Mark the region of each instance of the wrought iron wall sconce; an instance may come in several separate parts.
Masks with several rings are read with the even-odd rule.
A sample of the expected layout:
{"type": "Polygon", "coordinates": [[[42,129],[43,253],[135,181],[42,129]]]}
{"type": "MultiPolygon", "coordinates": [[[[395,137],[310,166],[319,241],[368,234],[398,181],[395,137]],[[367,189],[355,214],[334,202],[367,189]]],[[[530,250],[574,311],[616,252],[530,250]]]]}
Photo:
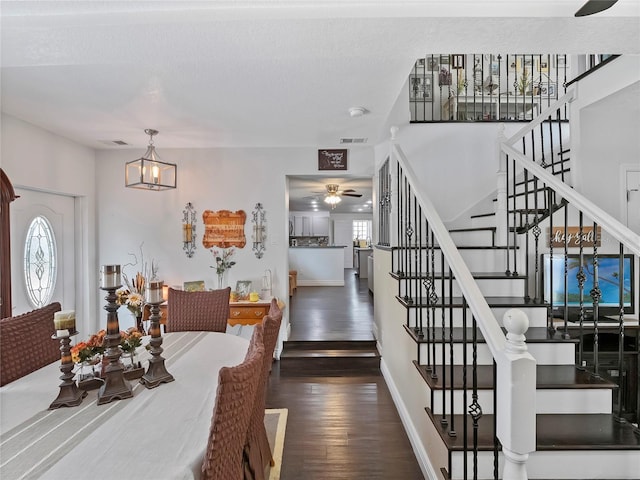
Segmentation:
{"type": "Polygon", "coordinates": [[[183,212],[182,228],[183,236],[183,249],[188,257],[192,259],[196,246],[195,238],[196,240],[196,212],[191,202],[187,203],[183,212]]]}
{"type": "Polygon", "coordinates": [[[265,211],[264,210],[261,203],[257,203],[252,214],[253,231],[252,236],[253,246],[252,250],[255,251],[255,256],[260,259],[263,255],[265,249],[266,229],[265,211]]]}

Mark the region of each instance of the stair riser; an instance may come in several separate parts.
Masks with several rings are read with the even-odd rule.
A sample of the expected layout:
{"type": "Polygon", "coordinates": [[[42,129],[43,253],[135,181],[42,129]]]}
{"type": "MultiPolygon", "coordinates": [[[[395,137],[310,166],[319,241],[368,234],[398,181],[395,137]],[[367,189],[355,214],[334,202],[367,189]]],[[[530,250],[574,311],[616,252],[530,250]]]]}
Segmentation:
{"type": "MultiPolygon", "coordinates": [[[[556,390],[546,389],[538,389],[536,393],[536,413],[612,413],[611,401],[612,397],[611,389],[560,389],[556,390]]],[[[454,391],[454,414],[462,414],[468,411],[468,406],[472,400],[472,392],[469,388],[467,392],[467,402],[464,404],[464,393],[461,389],[454,391]]],[[[484,414],[493,414],[493,390],[478,390],[478,402],[481,406],[484,414]]],[[[434,402],[432,410],[437,414],[441,414],[443,410],[442,390],[435,390],[434,395],[434,402]]],[[[450,392],[447,390],[445,398],[447,413],[450,413],[450,392]]],[[[472,382],[470,369],[468,383],[472,382]]]]}
{"type": "MultiPolygon", "coordinates": [[[[572,451],[561,450],[557,451],[536,451],[530,454],[527,464],[527,472],[529,480],[534,480],[617,479],[637,480],[640,469],[640,456],[637,451],[621,451],[617,450],[609,451],[572,451]]],[[[478,478],[482,480],[493,480],[493,453],[481,451],[478,455],[478,478]]],[[[452,452],[452,462],[453,466],[450,479],[455,480],[461,480],[465,478],[463,474],[463,452],[452,452]]],[[[473,459],[470,452],[467,456],[468,461],[467,478],[473,478],[473,459]]],[[[499,471],[501,479],[504,466],[503,453],[499,453],[499,471]]]]}
{"type": "MultiPolygon", "coordinates": [[[[525,307],[520,309],[529,317],[530,328],[537,327],[546,327],[546,308],[542,307],[525,307]]],[[[435,308],[435,318],[430,308],[423,308],[422,314],[423,328],[427,328],[427,318],[434,318],[436,327],[442,326],[442,309],[435,308]]],[[[463,309],[457,308],[452,311],[453,323],[453,327],[463,327],[463,309]]],[[[504,314],[511,308],[505,307],[494,307],[492,310],[499,324],[503,326],[503,320],[504,314]]],[[[409,316],[409,326],[414,327],[418,324],[419,312],[419,308],[410,309],[409,316]]],[[[449,320],[450,316],[448,308],[444,310],[446,327],[450,326],[449,320]]],[[[467,310],[467,327],[471,326],[471,315],[467,310]]]]}
{"type": "Polygon", "coordinates": [[[495,215],[490,215],[488,216],[475,217],[471,219],[471,228],[492,227],[496,227],[496,219],[495,215]]]}
{"type": "MultiPolygon", "coordinates": [[[[525,288],[525,281],[523,277],[518,277],[516,280],[506,277],[503,279],[477,279],[476,281],[483,295],[488,296],[509,296],[524,297],[526,293],[525,288]]],[[[401,295],[410,294],[414,298],[421,296],[426,299],[428,294],[423,281],[417,282],[411,279],[410,291],[406,281],[401,281],[401,295]]],[[[442,280],[435,279],[435,291],[438,296],[442,296],[442,280]]],[[[458,283],[454,281],[452,286],[453,290],[453,296],[462,296],[461,291],[458,286],[458,283]]],[[[449,296],[449,282],[445,279],[445,290],[446,296],[449,296]]]]}
{"type": "MultiPolygon", "coordinates": [[[[575,361],[575,351],[574,344],[570,343],[528,343],[529,352],[536,360],[537,364],[544,365],[573,365],[575,361]]],[[[486,344],[479,344],[477,350],[477,363],[480,365],[491,365],[493,361],[491,354],[486,344]]],[[[463,364],[463,344],[453,344],[453,364],[463,364]]],[[[420,363],[423,364],[427,363],[427,344],[420,344],[420,363]]],[[[442,363],[442,344],[436,344],[435,349],[436,355],[435,357],[437,365],[442,363]]],[[[450,364],[450,350],[449,345],[445,345],[445,355],[444,364],[450,364]]],[[[467,344],[467,362],[469,365],[472,361],[472,346],[467,344]]]]}
{"type": "Polygon", "coordinates": [[[450,232],[451,236],[454,242],[457,246],[494,246],[494,233],[488,229],[483,231],[450,232]]]}
{"type": "Polygon", "coordinates": [[[372,358],[327,357],[301,357],[291,358],[281,357],[280,362],[280,376],[344,376],[355,375],[380,374],[380,357],[372,358]]]}

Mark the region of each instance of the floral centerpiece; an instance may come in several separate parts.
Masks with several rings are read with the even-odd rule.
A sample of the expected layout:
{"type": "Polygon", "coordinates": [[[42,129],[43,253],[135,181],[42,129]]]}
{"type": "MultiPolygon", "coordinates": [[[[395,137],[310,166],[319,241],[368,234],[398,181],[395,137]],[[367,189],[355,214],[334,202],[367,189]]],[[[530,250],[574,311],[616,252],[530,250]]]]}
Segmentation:
{"type": "Polygon", "coordinates": [[[144,374],[144,370],[140,362],[136,361],[136,350],[142,343],[142,334],[136,327],[132,327],[124,331],[120,331],[120,347],[124,353],[124,355],[130,358],[131,364],[125,368],[130,371],[125,372],[125,378],[129,379],[138,378],[144,374]]]}
{"type": "Polygon", "coordinates": [[[80,366],[78,377],[79,377],[79,383],[85,380],[94,378],[95,376],[92,368],[90,372],[86,373],[84,368],[98,364],[100,361],[100,357],[105,351],[104,339],[106,334],[106,330],[101,330],[93,335],[85,342],[79,342],[71,348],[72,361],[80,366]]]}
{"type": "Polygon", "coordinates": [[[144,260],[144,255],[141,244],[140,249],[140,262],[135,254],[131,254],[134,258],[134,262],[126,264],[123,268],[122,278],[125,286],[116,292],[117,297],[116,301],[118,305],[126,306],[136,319],[136,329],[144,336],[145,330],[142,320],[144,308],[144,290],[147,280],[153,280],[157,278],[157,264],[152,260],[150,267],[144,260]],[[139,265],[139,269],[131,279],[124,271],[124,268],[130,266],[135,267],[139,265]]]}
{"type": "Polygon", "coordinates": [[[220,250],[214,249],[210,250],[214,257],[215,261],[215,265],[211,265],[210,267],[215,268],[218,276],[218,288],[223,288],[225,272],[237,263],[231,259],[235,251],[233,248],[224,248],[220,250]]]}

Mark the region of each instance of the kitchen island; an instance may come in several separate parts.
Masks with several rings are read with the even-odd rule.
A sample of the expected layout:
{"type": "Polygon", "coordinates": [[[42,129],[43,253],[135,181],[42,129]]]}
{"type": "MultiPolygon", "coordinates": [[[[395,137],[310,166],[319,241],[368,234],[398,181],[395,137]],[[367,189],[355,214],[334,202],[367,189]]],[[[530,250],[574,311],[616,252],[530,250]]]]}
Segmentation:
{"type": "Polygon", "coordinates": [[[289,248],[289,269],[297,271],[297,286],[344,286],[344,250],[345,246],[298,246],[289,248]]]}

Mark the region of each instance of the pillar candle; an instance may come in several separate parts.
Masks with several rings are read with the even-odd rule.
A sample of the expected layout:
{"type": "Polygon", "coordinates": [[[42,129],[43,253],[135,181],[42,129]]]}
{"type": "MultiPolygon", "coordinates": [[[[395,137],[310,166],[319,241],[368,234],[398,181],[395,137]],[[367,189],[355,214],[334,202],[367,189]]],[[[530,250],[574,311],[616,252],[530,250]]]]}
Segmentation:
{"type": "Polygon", "coordinates": [[[193,241],[192,225],[189,223],[184,223],[183,226],[183,240],[185,243],[189,243],[193,241]]]}
{"type": "Polygon", "coordinates": [[[166,301],[168,300],[168,296],[169,286],[167,285],[163,285],[162,288],[162,292],[163,300],[166,301]]]}
{"type": "Polygon", "coordinates": [[[145,300],[147,303],[156,304],[162,303],[164,301],[163,294],[163,281],[149,281],[145,289],[145,300]]]}
{"type": "Polygon", "coordinates": [[[120,265],[104,265],[101,267],[100,288],[104,289],[113,288],[118,288],[122,285],[121,280],[121,276],[120,265]]]}
{"type": "Polygon", "coordinates": [[[65,311],[54,312],[54,327],[56,330],[56,335],[59,337],[68,336],[72,333],[76,331],[76,322],[75,311],[71,310],[65,311]]]}

